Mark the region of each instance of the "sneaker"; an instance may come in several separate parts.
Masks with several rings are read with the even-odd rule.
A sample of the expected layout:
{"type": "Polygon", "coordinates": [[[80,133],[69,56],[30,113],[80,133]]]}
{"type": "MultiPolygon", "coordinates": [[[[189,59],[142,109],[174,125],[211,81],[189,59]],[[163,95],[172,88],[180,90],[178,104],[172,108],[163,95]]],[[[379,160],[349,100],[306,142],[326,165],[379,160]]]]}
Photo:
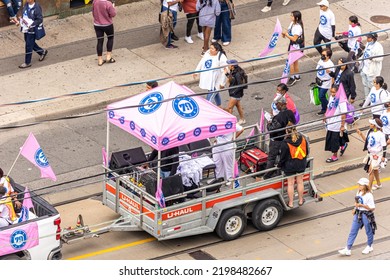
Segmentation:
{"type": "Polygon", "coordinates": [[[361,108],[364,104],[364,102],[361,102],[359,105],[361,108]]]}
{"type": "Polygon", "coordinates": [[[354,120],[352,124],[353,125],[360,120],[360,116],[356,116],[355,115],[354,120]]]}
{"type": "Polygon", "coordinates": [[[296,77],[298,76],[293,77],[295,78],[295,81],[301,81],[301,77],[300,76],[296,77]]]}
{"type": "Polygon", "coordinates": [[[264,13],[271,11],[271,7],[267,6],[265,6],[261,11],[264,13]]]}
{"type": "Polygon", "coordinates": [[[204,36],[202,32],[200,33],[198,33],[197,36],[199,39],[204,40],[204,36]]]}
{"type": "Polygon", "coordinates": [[[242,125],[246,123],[246,120],[244,119],[240,119],[238,122],[239,125],[242,125]]]}
{"type": "Polygon", "coordinates": [[[372,190],[377,190],[383,187],[381,186],[383,185],[374,185],[372,188],[372,190]]]}
{"type": "Polygon", "coordinates": [[[321,111],[315,114],[318,116],[321,116],[325,114],[325,111],[321,111]]]}
{"type": "Polygon", "coordinates": [[[349,248],[345,248],[341,250],[338,250],[339,254],[346,256],[350,256],[351,254],[351,250],[347,249],[349,248]]]}
{"type": "Polygon", "coordinates": [[[348,143],[345,143],[344,146],[341,147],[340,152],[340,156],[344,156],[343,155],[345,151],[348,146],[348,143]]]}
{"type": "Polygon", "coordinates": [[[363,249],[362,254],[368,254],[373,251],[373,247],[371,246],[366,246],[364,250],[363,249]]]}
{"type": "Polygon", "coordinates": [[[211,42],[214,43],[218,41],[219,40],[213,39],[212,38],[211,42]]]}
{"type": "Polygon", "coordinates": [[[178,41],[179,39],[173,32],[171,35],[171,39],[175,41],[178,41]]]}
{"type": "Polygon", "coordinates": [[[288,5],[291,0],[284,0],[283,4],[281,5],[285,6],[288,5]]]}
{"type": "Polygon", "coordinates": [[[194,43],[191,37],[192,36],[187,36],[189,37],[185,36],[184,39],[187,43],[192,44],[194,43]]]}
{"type": "Polygon", "coordinates": [[[20,69],[24,69],[32,66],[30,65],[32,64],[28,64],[24,63],[20,65],[19,66],[20,69]]]}
{"type": "Polygon", "coordinates": [[[229,42],[223,42],[222,44],[223,46],[227,46],[231,43],[229,42]]]}
{"type": "Polygon", "coordinates": [[[164,48],[169,49],[177,49],[178,47],[178,46],[171,44],[169,45],[168,45],[164,48]]]}
{"type": "Polygon", "coordinates": [[[287,83],[287,86],[292,86],[296,83],[296,79],[291,77],[290,77],[287,83]]]}

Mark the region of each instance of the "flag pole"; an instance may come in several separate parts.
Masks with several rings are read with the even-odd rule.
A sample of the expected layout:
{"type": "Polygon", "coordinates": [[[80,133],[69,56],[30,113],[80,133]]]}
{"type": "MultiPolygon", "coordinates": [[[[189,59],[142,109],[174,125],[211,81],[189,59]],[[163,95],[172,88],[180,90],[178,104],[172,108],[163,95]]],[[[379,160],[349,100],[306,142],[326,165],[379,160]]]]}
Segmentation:
{"type": "Polygon", "coordinates": [[[9,171],[7,174],[7,176],[8,178],[13,168],[16,163],[16,162],[20,156],[21,152],[23,147],[21,148],[20,148],[19,152],[9,171]]]}

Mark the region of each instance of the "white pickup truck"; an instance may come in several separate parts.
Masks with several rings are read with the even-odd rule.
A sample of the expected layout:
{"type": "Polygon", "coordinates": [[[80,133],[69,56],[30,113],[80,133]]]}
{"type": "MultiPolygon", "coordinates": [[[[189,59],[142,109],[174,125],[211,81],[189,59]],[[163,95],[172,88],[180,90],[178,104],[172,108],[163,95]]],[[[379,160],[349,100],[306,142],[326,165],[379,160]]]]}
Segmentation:
{"type": "MultiPolygon", "coordinates": [[[[35,209],[35,213],[29,211],[28,216],[28,220],[10,225],[7,227],[0,228],[0,260],[58,260],[62,258],[61,249],[61,241],[60,239],[61,229],[60,225],[61,221],[59,213],[52,205],[32,191],[30,191],[33,204],[35,209]]],[[[21,193],[25,190],[19,185],[14,183],[13,186],[16,192],[21,193]]]]}

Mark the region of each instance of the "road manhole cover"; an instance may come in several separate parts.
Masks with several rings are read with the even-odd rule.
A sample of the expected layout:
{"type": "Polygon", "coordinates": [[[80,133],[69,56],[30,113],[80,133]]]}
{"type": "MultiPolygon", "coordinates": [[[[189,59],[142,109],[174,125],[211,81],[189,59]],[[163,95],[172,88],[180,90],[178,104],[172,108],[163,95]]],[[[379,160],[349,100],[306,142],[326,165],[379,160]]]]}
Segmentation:
{"type": "Polygon", "coordinates": [[[371,21],[375,23],[382,24],[390,23],[390,18],[389,16],[379,15],[375,15],[377,16],[372,16],[370,19],[371,21]]]}

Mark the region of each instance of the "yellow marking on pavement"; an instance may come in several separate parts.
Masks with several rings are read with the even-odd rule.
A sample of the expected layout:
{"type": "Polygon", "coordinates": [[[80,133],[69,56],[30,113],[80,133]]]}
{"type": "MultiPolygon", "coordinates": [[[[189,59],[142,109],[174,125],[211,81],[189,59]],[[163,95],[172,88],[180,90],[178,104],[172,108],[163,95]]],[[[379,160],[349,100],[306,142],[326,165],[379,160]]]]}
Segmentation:
{"type": "Polygon", "coordinates": [[[154,241],[156,241],[157,240],[153,237],[151,238],[145,239],[130,243],[110,248],[103,250],[98,251],[82,255],[66,259],[69,260],[78,260],[103,254],[112,252],[135,246],[140,245],[154,241]]]}

